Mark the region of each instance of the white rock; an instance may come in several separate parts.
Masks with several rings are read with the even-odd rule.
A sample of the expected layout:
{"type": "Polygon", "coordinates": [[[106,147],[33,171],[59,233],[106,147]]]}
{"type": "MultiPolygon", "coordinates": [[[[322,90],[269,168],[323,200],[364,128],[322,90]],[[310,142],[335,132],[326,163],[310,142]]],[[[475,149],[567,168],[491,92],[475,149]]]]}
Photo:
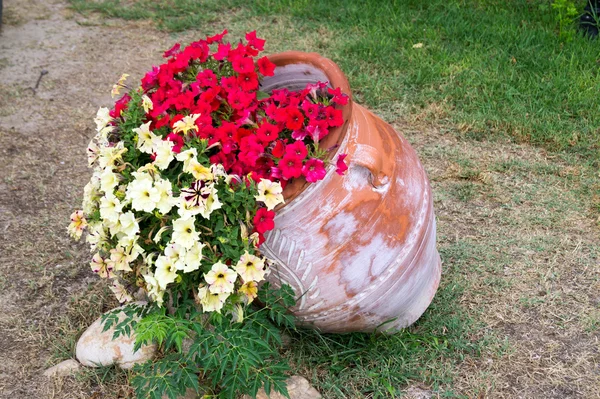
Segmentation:
{"type": "MultiPolygon", "coordinates": [[[[85,366],[94,367],[118,364],[121,368],[128,369],[138,363],[142,363],[153,358],[157,350],[156,345],[143,345],[138,351],[134,352],[133,350],[135,343],[135,334],[133,331],[130,336],[121,335],[117,339],[113,340],[114,327],[102,332],[103,328],[101,316],[84,332],[77,342],[76,351],[76,358],[85,366]]],[[[125,318],[125,315],[122,311],[119,315],[119,322],[125,318]]]]}
{"type": "MultiPolygon", "coordinates": [[[[321,399],[322,397],[318,391],[310,385],[306,379],[300,376],[293,376],[287,379],[286,383],[290,399],[321,399]]],[[[286,399],[285,397],[277,392],[272,391],[270,396],[266,395],[265,391],[261,387],[255,399],[286,399]]],[[[251,396],[245,395],[242,399],[251,399],[251,396]]]]}
{"type": "Polygon", "coordinates": [[[79,370],[81,366],[76,360],[72,359],[68,359],[54,366],[47,369],[43,374],[45,376],[50,378],[55,377],[63,377],[75,374],[79,370]]]}

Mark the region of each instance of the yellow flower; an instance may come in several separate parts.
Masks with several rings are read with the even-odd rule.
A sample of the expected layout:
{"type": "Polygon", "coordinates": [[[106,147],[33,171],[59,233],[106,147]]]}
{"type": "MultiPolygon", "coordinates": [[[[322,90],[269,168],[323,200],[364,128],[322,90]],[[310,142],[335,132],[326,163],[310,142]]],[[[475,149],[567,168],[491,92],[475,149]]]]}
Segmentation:
{"type": "Polygon", "coordinates": [[[114,85],[113,86],[111,93],[112,98],[116,97],[115,96],[120,94],[120,89],[123,87],[125,87],[124,82],[125,84],[126,78],[130,75],[126,74],[122,74],[118,82],[114,85]]]}
{"type": "Polygon", "coordinates": [[[200,114],[193,114],[186,116],[181,120],[176,122],[173,126],[173,132],[176,133],[182,132],[185,134],[191,130],[198,132],[198,128],[194,122],[200,117],[200,114]]]}
{"type": "Polygon", "coordinates": [[[96,253],[93,257],[90,265],[93,272],[97,274],[102,278],[106,278],[110,277],[110,273],[112,272],[112,268],[100,254],[96,253]]]}
{"type": "Polygon", "coordinates": [[[265,270],[265,263],[264,259],[262,259],[245,251],[238,262],[235,267],[235,271],[240,275],[245,282],[252,281],[258,282],[264,280],[265,270]]]}
{"type": "Polygon", "coordinates": [[[155,140],[160,138],[150,131],[150,125],[153,121],[150,121],[137,128],[132,129],[137,135],[137,139],[136,148],[143,152],[148,154],[152,154],[153,150],[153,144],[155,140]]]}
{"type": "Polygon", "coordinates": [[[113,270],[129,272],[133,270],[129,267],[129,257],[125,250],[122,246],[118,246],[110,250],[110,261],[106,262],[109,263],[113,270]]]}
{"type": "Polygon", "coordinates": [[[142,97],[142,106],[144,109],[145,113],[148,113],[150,109],[151,111],[153,108],[153,104],[151,100],[148,96],[144,94],[142,97]]]}
{"type": "Polygon", "coordinates": [[[196,232],[195,227],[195,217],[189,217],[187,218],[180,218],[173,221],[173,230],[172,241],[180,244],[183,248],[188,249],[192,248],[199,239],[199,232],[196,232]]]}
{"type": "Polygon", "coordinates": [[[198,296],[204,312],[212,312],[214,311],[220,313],[221,309],[222,309],[225,302],[229,295],[229,293],[212,293],[205,287],[200,286],[199,289],[198,296]]]}
{"type": "Polygon", "coordinates": [[[156,281],[157,281],[160,288],[164,290],[168,284],[174,282],[177,277],[177,269],[174,262],[171,258],[164,256],[159,256],[155,263],[156,267],[155,274],[156,281]]]}
{"type": "Polygon", "coordinates": [[[245,298],[247,303],[251,303],[257,296],[258,288],[258,284],[254,281],[248,281],[242,285],[238,291],[238,293],[245,295],[245,298]]]}
{"type": "Polygon", "coordinates": [[[261,179],[257,186],[258,194],[255,198],[258,201],[264,202],[268,210],[272,210],[276,206],[281,203],[284,203],[284,199],[282,193],[283,190],[281,186],[278,182],[272,182],[266,179],[261,179]]]}
{"type": "Polygon", "coordinates": [[[87,226],[87,221],[82,210],[78,210],[74,212],[70,215],[71,222],[68,227],[68,231],[71,236],[72,237],[78,240],[80,239],[82,234],[84,230],[87,226]]]}
{"type": "Polygon", "coordinates": [[[205,181],[214,179],[210,169],[204,166],[199,162],[194,159],[189,161],[187,167],[186,167],[184,163],[184,172],[192,174],[196,180],[200,180],[205,181]]]}
{"type": "Polygon", "coordinates": [[[212,293],[220,294],[233,292],[234,288],[234,284],[237,278],[236,273],[221,262],[216,262],[212,267],[210,271],[204,275],[206,282],[210,285],[209,290],[212,293]]]}
{"type": "Polygon", "coordinates": [[[106,168],[110,168],[123,161],[122,156],[126,151],[127,153],[127,148],[124,148],[124,142],[119,142],[118,144],[112,147],[102,147],[99,152],[98,163],[102,169],[106,168]]]}

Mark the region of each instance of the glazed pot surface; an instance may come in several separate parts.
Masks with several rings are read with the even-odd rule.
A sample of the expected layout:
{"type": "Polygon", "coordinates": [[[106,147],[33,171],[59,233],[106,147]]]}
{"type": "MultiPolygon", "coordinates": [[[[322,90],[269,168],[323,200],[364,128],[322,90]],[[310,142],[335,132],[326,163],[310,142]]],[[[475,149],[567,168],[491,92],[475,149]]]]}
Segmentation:
{"type": "MultiPolygon", "coordinates": [[[[335,163],[329,167],[326,178],[314,184],[298,184],[286,193],[288,203],[279,210],[275,219],[276,229],[269,233],[261,249],[265,256],[275,261],[268,279],[275,286],[285,283],[290,284],[295,291],[298,301],[293,311],[300,324],[313,327],[325,332],[340,332],[386,330],[392,331],[408,326],[418,319],[430,304],[439,284],[441,264],[435,245],[435,220],[429,182],[417,155],[407,141],[389,125],[358,104],[350,102],[343,111],[347,123],[328,140],[336,147],[336,154],[348,153],[349,169],[343,177],[335,173],[335,163]]],[[[346,79],[332,62],[314,54],[285,53],[271,58],[277,65],[276,78],[293,86],[295,79],[306,80],[306,71],[326,76],[332,85],[339,84],[343,92],[350,94],[346,79]],[[277,76],[281,64],[283,76],[277,76]]]]}

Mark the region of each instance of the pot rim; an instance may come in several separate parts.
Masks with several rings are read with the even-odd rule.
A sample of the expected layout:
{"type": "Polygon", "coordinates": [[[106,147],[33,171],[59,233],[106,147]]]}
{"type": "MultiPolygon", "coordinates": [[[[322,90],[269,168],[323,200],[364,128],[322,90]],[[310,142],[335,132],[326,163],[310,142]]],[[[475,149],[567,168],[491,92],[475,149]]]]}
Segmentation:
{"type": "MultiPolygon", "coordinates": [[[[278,67],[294,64],[308,64],[322,71],[327,77],[330,84],[334,89],[339,87],[342,93],[348,95],[348,102],[345,106],[337,105],[336,108],[342,110],[342,115],[344,120],[344,124],[331,130],[329,133],[320,143],[324,148],[329,148],[337,146],[329,155],[328,160],[332,160],[339,151],[340,146],[345,136],[352,114],[353,103],[352,94],[349,83],[346,76],[335,62],[314,52],[309,53],[298,51],[288,51],[269,55],[268,59],[278,67]]],[[[285,187],[283,193],[286,203],[277,207],[276,210],[279,210],[298,196],[311,184],[302,177],[295,179],[285,187]]]]}

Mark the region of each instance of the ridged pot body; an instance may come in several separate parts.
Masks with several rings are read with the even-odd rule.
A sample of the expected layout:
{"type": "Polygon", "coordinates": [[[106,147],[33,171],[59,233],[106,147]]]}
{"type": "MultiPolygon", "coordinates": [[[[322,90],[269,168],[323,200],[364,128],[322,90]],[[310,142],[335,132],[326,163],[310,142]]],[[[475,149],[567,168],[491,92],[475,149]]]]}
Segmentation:
{"type": "MultiPolygon", "coordinates": [[[[436,247],[436,229],[430,184],[416,153],[406,140],[388,124],[361,106],[350,101],[344,110],[346,123],[332,139],[337,146],[337,154],[346,153],[350,169],[342,176],[336,174],[334,162],[329,168],[326,177],[319,182],[287,189],[285,193],[289,200],[277,213],[274,230],[267,235],[261,251],[275,263],[267,279],[275,286],[285,283],[291,285],[297,296],[297,303],[293,311],[300,324],[316,328],[323,332],[380,331],[394,331],[412,324],[421,316],[431,302],[439,284],[441,272],[441,263],[436,247]]],[[[296,75],[301,81],[320,69],[330,82],[340,81],[337,65],[317,55],[291,52],[270,57],[278,65],[295,65],[275,76],[273,80],[264,82],[265,89],[278,88],[283,80],[290,87],[296,75]],[[327,67],[328,63],[334,64],[333,71],[327,67]]],[[[342,90],[350,94],[347,86],[342,90]]]]}

